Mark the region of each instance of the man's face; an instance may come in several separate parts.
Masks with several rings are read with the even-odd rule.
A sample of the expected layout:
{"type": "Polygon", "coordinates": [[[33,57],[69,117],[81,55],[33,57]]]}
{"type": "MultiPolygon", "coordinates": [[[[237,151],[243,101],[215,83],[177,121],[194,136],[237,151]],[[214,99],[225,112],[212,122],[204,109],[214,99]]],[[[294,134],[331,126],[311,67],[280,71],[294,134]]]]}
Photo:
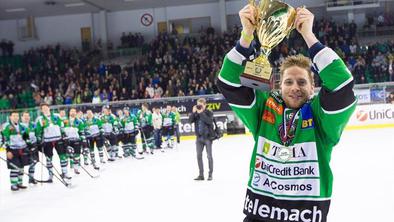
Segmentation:
{"type": "Polygon", "coordinates": [[[105,115],[109,115],[110,113],[109,109],[105,108],[103,112],[104,112],[105,115]]]}
{"type": "Polygon", "coordinates": [[[50,115],[50,110],[49,106],[43,106],[42,105],[41,110],[44,115],[50,115]]]}
{"type": "Polygon", "coordinates": [[[88,110],[87,113],[87,117],[90,119],[94,118],[93,117],[93,112],[90,110],[88,110]]]}
{"type": "Polygon", "coordinates": [[[66,115],[66,114],[65,110],[61,110],[59,113],[59,114],[61,117],[65,117],[66,115]]]}
{"type": "Polygon", "coordinates": [[[75,118],[77,113],[75,109],[70,109],[69,114],[71,118],[75,118]]]}
{"type": "Polygon", "coordinates": [[[10,117],[10,120],[14,123],[18,123],[19,119],[19,114],[17,113],[12,113],[10,117]]]}
{"type": "Polygon", "coordinates": [[[30,117],[29,113],[23,113],[22,117],[22,121],[26,123],[29,123],[30,121],[30,117]]]}
{"type": "Polygon", "coordinates": [[[280,86],[282,93],[282,97],[287,107],[294,109],[300,108],[310,97],[314,92],[314,87],[309,79],[307,70],[304,69],[297,66],[293,66],[286,69],[283,74],[283,78],[280,86]]]}
{"type": "Polygon", "coordinates": [[[171,112],[171,106],[166,106],[166,110],[167,112],[171,112]]]}
{"type": "Polygon", "coordinates": [[[177,112],[177,109],[174,105],[172,108],[172,112],[177,112]]]}
{"type": "Polygon", "coordinates": [[[78,118],[82,118],[83,116],[83,112],[82,111],[78,111],[77,116],[78,118]]]}

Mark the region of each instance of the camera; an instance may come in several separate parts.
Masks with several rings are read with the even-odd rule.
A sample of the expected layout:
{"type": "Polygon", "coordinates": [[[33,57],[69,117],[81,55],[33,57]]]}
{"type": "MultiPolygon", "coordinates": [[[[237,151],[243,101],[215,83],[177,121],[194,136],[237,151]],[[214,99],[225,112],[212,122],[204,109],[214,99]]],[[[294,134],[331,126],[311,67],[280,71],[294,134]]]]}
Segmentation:
{"type": "Polygon", "coordinates": [[[203,108],[202,105],[198,105],[195,107],[199,110],[201,110],[203,108]]]}

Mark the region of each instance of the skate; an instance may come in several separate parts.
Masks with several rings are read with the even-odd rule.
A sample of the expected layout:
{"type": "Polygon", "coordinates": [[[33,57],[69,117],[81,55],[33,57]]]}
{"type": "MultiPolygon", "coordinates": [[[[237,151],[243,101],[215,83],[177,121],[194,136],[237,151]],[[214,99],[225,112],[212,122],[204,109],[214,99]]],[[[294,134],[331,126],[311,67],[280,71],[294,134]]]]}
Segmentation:
{"type": "Polygon", "coordinates": [[[100,168],[94,163],[93,162],[93,166],[95,170],[99,170],[100,168]]]}
{"type": "Polygon", "coordinates": [[[35,184],[33,185],[37,184],[37,181],[33,178],[29,178],[28,183],[31,184],[35,184]]]}
{"type": "Polygon", "coordinates": [[[47,183],[53,183],[53,178],[54,177],[50,176],[47,181],[47,183]]]}
{"type": "Polygon", "coordinates": [[[68,173],[63,173],[62,175],[61,173],[61,177],[64,179],[65,179],[69,180],[73,178],[72,177],[68,175],[66,174],[68,173]]]}
{"type": "Polygon", "coordinates": [[[20,189],[26,189],[28,187],[21,184],[19,184],[16,186],[20,189]]]}
{"type": "Polygon", "coordinates": [[[11,188],[12,191],[18,191],[19,189],[20,188],[16,185],[12,185],[11,188]]]}
{"type": "Polygon", "coordinates": [[[79,170],[76,168],[74,168],[74,173],[78,175],[80,174],[79,170]]]}

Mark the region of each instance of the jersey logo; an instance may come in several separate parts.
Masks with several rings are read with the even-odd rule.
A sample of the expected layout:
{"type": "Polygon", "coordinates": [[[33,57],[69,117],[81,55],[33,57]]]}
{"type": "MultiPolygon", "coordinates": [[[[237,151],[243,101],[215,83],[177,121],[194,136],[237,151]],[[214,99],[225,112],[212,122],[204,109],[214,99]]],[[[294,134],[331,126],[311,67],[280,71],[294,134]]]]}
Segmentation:
{"type": "Polygon", "coordinates": [[[313,114],[312,111],[311,107],[309,103],[307,103],[301,108],[301,112],[302,120],[301,129],[305,129],[314,128],[313,114]]]}
{"type": "Polygon", "coordinates": [[[275,115],[272,113],[266,110],[265,110],[263,114],[263,120],[271,124],[274,124],[275,122],[275,115]]]}
{"type": "Polygon", "coordinates": [[[268,107],[274,110],[277,114],[282,115],[283,111],[283,107],[282,105],[277,103],[274,99],[275,98],[270,97],[267,101],[266,103],[267,107],[268,107]]]}

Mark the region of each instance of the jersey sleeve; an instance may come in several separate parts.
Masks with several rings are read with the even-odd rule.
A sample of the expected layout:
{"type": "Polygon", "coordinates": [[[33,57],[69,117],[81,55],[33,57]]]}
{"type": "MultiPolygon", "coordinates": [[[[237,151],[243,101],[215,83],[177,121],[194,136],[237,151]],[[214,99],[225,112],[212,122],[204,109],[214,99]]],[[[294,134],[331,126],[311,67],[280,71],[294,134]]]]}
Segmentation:
{"type": "Polygon", "coordinates": [[[36,126],[35,131],[36,136],[38,141],[41,142],[43,135],[42,135],[43,133],[42,118],[40,115],[39,118],[38,116],[35,122],[36,126]]]}
{"type": "Polygon", "coordinates": [[[311,104],[313,113],[315,118],[316,126],[318,130],[320,138],[331,147],[338,143],[341,135],[356,106],[356,98],[353,91],[353,87],[354,83],[352,75],[340,57],[330,48],[325,46],[318,42],[310,48],[310,55],[313,62],[313,67],[319,74],[319,76],[322,81],[322,86],[320,91],[311,104]]]}
{"type": "Polygon", "coordinates": [[[219,73],[217,84],[219,90],[223,95],[225,97],[231,108],[254,136],[258,130],[260,123],[264,104],[268,97],[268,92],[264,92],[246,87],[241,85],[240,76],[244,71],[245,68],[242,64],[252,52],[252,48],[248,49],[242,48],[237,42],[237,46],[232,49],[225,57],[222,68],[219,73]]]}
{"type": "Polygon", "coordinates": [[[10,140],[10,131],[9,127],[10,127],[9,123],[6,123],[4,126],[2,133],[2,134],[4,138],[4,142],[7,148],[9,146],[10,140]]]}

